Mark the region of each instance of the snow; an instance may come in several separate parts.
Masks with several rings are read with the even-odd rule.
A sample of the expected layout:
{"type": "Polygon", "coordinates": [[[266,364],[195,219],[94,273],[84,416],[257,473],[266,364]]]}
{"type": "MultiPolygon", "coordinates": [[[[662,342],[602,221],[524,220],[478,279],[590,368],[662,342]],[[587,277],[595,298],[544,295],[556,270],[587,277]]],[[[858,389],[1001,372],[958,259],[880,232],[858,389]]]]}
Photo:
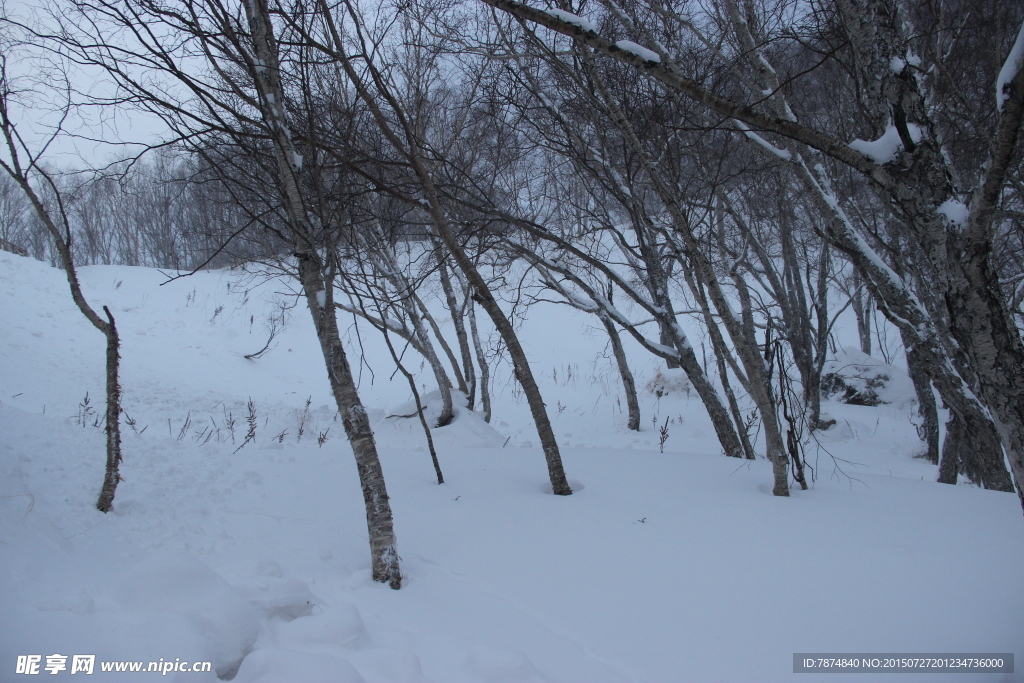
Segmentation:
{"type": "MultiPolygon", "coordinates": [[[[243,359],[266,342],[262,320],[295,300],[289,281],[260,282],[239,271],[207,271],[160,287],[165,277],[150,269],[106,266],[80,269],[84,293],[94,305],[110,305],[122,334],[124,406],[140,433],[124,425],[124,464],[113,512],[105,516],[93,508],[102,476],[104,430],[76,419],[87,390],[96,409],[103,394],[103,339],[75,309],[60,270],[0,252],[0,680],[18,680],[13,668],[18,654],[96,654],[95,680],[131,680],[131,675],[100,671],[98,661],[211,661],[214,672],[169,674],[160,680],[212,682],[234,675],[239,683],[434,681],[805,681],[791,672],[793,652],[1012,652],[1024,641],[1019,569],[1024,561],[1024,521],[1014,494],[936,484],[936,468],[921,459],[905,377],[892,365],[892,402],[875,408],[824,401],[823,411],[837,422],[808,453],[818,477],[812,489],[773,498],[769,463],[724,458],[704,409],[681,377],[623,335],[640,390],[643,431],[625,430],[619,379],[594,315],[541,303],[522,322],[522,339],[544,394],[574,495],[553,497],[528,409],[505,364],[494,368],[494,420],[488,424],[455,392],[456,419],[433,433],[446,483],[437,485],[418,420],[388,416],[411,413],[406,378],[391,375],[390,354],[367,326],[360,330],[367,363],[358,363],[360,343],[346,322],[341,330],[374,428],[393,511],[406,585],[397,592],[371,580],[363,503],[352,455],[335,412],[307,308],[296,305],[274,348],[255,362],[243,359]],[[249,397],[258,413],[257,439],[238,451],[249,397]],[[669,422],[664,454],[651,421],[669,422]],[[215,424],[217,433],[206,443],[196,433],[215,424]],[[238,421],[233,444],[225,417],[238,421]]],[[[407,352],[430,417],[440,408],[430,374],[407,352]]],[[[843,680],[903,681],[904,675],[872,674],[843,680]]],[[[855,340],[855,329],[840,321],[836,336],[855,340]]],[[[983,674],[961,674],[958,682],[990,680],[983,674]]],[[[679,320],[696,344],[700,328],[679,320]]],[[[421,294],[431,307],[440,300],[425,287],[421,294]]],[[[625,317],[637,314],[626,302],[617,302],[625,317]]],[[[882,362],[849,354],[860,366],[882,362]]]]}
{"type": "Polygon", "coordinates": [[[548,9],[543,11],[549,15],[579,28],[585,32],[597,32],[596,27],[592,22],[584,18],[559,9],[548,9]]]}
{"type": "MultiPolygon", "coordinates": [[[[867,141],[859,139],[849,143],[849,147],[869,158],[877,164],[884,164],[893,161],[903,149],[903,143],[895,126],[891,121],[882,136],[874,141],[867,141]]],[[[922,129],[916,124],[908,123],[907,126],[911,139],[915,144],[919,142],[922,136],[922,129]]]]}
{"type": "Polygon", "coordinates": [[[1015,77],[1024,64],[1024,23],[1022,23],[1015,41],[997,77],[996,84],[996,100],[997,108],[1001,113],[1008,94],[1007,90],[1010,83],[1015,77]]]}
{"type": "Polygon", "coordinates": [[[960,201],[955,199],[948,199],[941,204],[936,210],[937,213],[945,217],[949,223],[963,227],[966,226],[970,213],[968,207],[960,201]]]}
{"type": "Polygon", "coordinates": [[[784,161],[788,161],[792,159],[792,154],[787,150],[776,147],[762,137],[753,132],[741,121],[734,119],[733,122],[748,138],[784,161]]]}
{"type": "Polygon", "coordinates": [[[898,74],[902,72],[906,66],[907,62],[903,58],[893,56],[890,60],[889,67],[892,72],[898,74]]]}
{"type": "MultiPolygon", "coordinates": [[[[828,358],[822,369],[823,380],[831,376],[841,379],[842,386],[850,396],[839,399],[844,402],[856,394],[855,400],[861,400],[867,396],[883,404],[894,404],[904,408],[910,406],[917,399],[912,381],[905,371],[893,365],[871,357],[855,347],[844,347],[828,358]]],[[[831,382],[838,387],[839,382],[831,382]]]]}
{"type": "Polygon", "coordinates": [[[626,40],[620,40],[615,43],[615,46],[622,50],[636,55],[648,62],[660,63],[661,59],[657,53],[632,41],[626,40]]]}

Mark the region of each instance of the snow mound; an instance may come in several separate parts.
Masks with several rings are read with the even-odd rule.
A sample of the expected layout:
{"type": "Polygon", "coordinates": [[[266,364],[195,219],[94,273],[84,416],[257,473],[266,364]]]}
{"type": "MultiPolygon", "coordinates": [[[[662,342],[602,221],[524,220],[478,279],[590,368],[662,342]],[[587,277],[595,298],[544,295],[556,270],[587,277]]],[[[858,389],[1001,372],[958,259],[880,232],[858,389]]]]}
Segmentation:
{"type": "Polygon", "coordinates": [[[679,368],[673,369],[659,369],[651,380],[646,385],[646,390],[659,398],[665,395],[676,393],[685,393],[689,395],[692,389],[692,385],[684,370],[679,368]]]}
{"type": "Polygon", "coordinates": [[[821,384],[822,397],[828,399],[832,398],[846,404],[864,406],[875,406],[883,404],[893,404],[904,405],[913,400],[915,396],[913,384],[906,372],[901,369],[874,358],[853,347],[844,347],[834,358],[827,361],[823,369],[821,384]]]}
{"type": "MultiPolygon", "coordinates": [[[[463,393],[453,389],[452,394],[454,417],[451,423],[443,427],[435,427],[441,413],[442,403],[440,391],[436,390],[419,396],[421,403],[424,407],[424,415],[431,430],[432,437],[436,446],[445,448],[460,447],[501,447],[507,439],[500,434],[477,413],[468,409],[468,397],[463,393]]],[[[386,441],[397,432],[413,439],[423,440],[422,429],[418,418],[416,405],[413,399],[387,411],[386,415],[374,425],[375,434],[386,441]]]]}
{"type": "Polygon", "coordinates": [[[269,618],[278,618],[288,621],[311,614],[317,600],[305,582],[295,579],[290,579],[272,576],[264,576],[237,581],[233,584],[237,591],[251,604],[265,616],[269,618]]]}
{"type": "Polygon", "coordinates": [[[391,649],[379,648],[372,648],[359,651],[353,658],[358,669],[373,683],[429,683],[428,679],[423,675],[420,658],[409,652],[391,649]]]}
{"type": "Polygon", "coordinates": [[[137,612],[156,613],[163,619],[170,615],[179,615],[188,624],[191,630],[201,635],[206,651],[204,659],[211,661],[219,677],[229,676],[238,666],[256,640],[259,632],[259,616],[256,610],[218,574],[204,563],[189,556],[156,555],[142,561],[122,580],[115,591],[115,597],[124,609],[137,612]]]}
{"type": "Polygon", "coordinates": [[[469,676],[469,680],[485,683],[546,683],[548,680],[521,651],[479,646],[472,649],[468,655],[463,666],[463,671],[469,676]]]}
{"type": "Polygon", "coordinates": [[[276,648],[255,650],[244,660],[234,680],[238,683],[365,683],[365,680],[346,659],[332,654],[299,652],[276,648]]]}
{"type": "Polygon", "coordinates": [[[278,630],[278,640],[279,644],[296,649],[309,649],[305,646],[328,645],[352,649],[365,645],[369,639],[360,612],[350,603],[341,603],[332,606],[324,613],[297,619],[281,626],[278,630]]]}

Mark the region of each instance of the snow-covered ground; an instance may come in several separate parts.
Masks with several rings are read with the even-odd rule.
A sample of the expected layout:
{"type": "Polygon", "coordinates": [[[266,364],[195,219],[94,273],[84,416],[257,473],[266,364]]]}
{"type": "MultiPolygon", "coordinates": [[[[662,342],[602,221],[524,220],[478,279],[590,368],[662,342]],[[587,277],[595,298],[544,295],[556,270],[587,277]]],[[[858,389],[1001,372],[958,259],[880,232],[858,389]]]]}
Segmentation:
{"type": "MultiPolygon", "coordinates": [[[[256,280],[231,271],[204,273],[167,284],[159,271],[124,267],[82,268],[86,295],[114,311],[122,338],[124,409],[136,427],[124,426],[123,476],[111,515],[95,511],[104,458],[103,432],[90,411],[103,412],[103,339],[73,307],[62,271],[0,251],[0,681],[32,680],[15,672],[18,655],[41,655],[41,677],[70,678],[71,654],[95,654],[95,680],[145,680],[160,674],[102,673],[100,661],[211,661],[215,672],[160,675],[163,680],[264,682],[429,681],[835,681],[834,675],[792,674],[794,652],[1015,652],[1024,644],[1024,522],[1015,495],[934,483],[937,469],[920,459],[907,378],[894,377],[889,404],[873,407],[826,403],[835,424],[811,450],[815,486],[783,500],[772,496],[769,465],[723,458],[699,399],[680,390],[661,397],[642,391],[643,432],[626,431],[616,372],[600,331],[582,314],[547,303],[535,307],[521,330],[557,431],[573,496],[553,497],[528,411],[504,367],[496,374],[493,423],[463,409],[453,424],[434,433],[446,483],[438,487],[418,422],[396,417],[411,396],[372,330],[345,328],[354,362],[362,341],[361,392],[375,422],[407,584],[398,592],[370,580],[364,512],[354,462],[334,412],[315,337],[302,303],[288,312],[289,324],[263,358],[245,360],[266,342],[265,321],[289,300],[286,283],[256,280]],[[257,417],[257,439],[238,451],[251,398],[257,417]],[[43,667],[52,654],[68,655],[66,670],[53,677],[43,667]],[[668,418],[669,437],[661,454],[657,428],[668,418]]],[[[639,388],[655,378],[658,362],[630,346],[639,388]]],[[[1022,681],[1023,675],[946,674],[927,679],[1022,681]]],[[[905,681],[901,674],[842,675],[841,680],[905,681]]],[[[871,363],[850,351],[836,362],[871,363]]],[[[428,392],[432,379],[411,360],[428,392]]]]}

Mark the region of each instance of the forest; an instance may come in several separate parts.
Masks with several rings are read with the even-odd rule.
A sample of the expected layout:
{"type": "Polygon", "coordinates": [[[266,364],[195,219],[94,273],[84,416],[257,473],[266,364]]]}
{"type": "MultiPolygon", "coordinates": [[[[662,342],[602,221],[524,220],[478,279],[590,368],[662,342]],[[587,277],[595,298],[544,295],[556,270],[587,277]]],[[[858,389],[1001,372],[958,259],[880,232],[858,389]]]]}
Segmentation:
{"type": "MultiPolygon", "coordinates": [[[[787,535],[800,536],[805,491],[828,497],[826,481],[855,482],[853,453],[890,447],[862,443],[849,415],[891,416],[899,466],[929,482],[999,492],[1000,525],[973,507],[962,524],[994,534],[1007,554],[991,561],[1010,569],[1024,546],[1020,525],[1024,491],[1024,5],[998,0],[584,0],[580,2],[477,0],[50,0],[0,8],[0,238],[13,299],[28,301],[59,270],[65,303],[94,341],[79,361],[94,368],[75,419],[103,434],[87,456],[92,513],[116,516],[132,458],[141,457],[139,411],[174,443],[219,444],[237,459],[267,440],[270,419],[281,428],[278,441],[316,439],[318,452],[347,443],[355,459],[372,581],[400,589],[408,577],[396,531],[389,429],[403,419],[403,450],[426,448],[433,483],[451,486],[447,435],[463,428],[506,452],[517,418],[529,427],[523,470],[543,474],[548,493],[594,507],[595,485],[575,478],[572,435],[561,434],[566,403],[614,396],[614,439],[637,437],[657,456],[682,447],[682,424],[706,424],[708,444],[693,449],[730,467],[680,461],[679,497],[728,471],[757,472],[766,493],[793,500],[759,544],[785,552],[787,535]],[[221,389],[213,379],[172,403],[189,417],[156,411],[160,385],[134,382],[136,364],[176,366],[162,354],[179,342],[137,340],[131,287],[144,287],[162,302],[171,290],[224,298],[205,318],[164,330],[182,344],[211,344],[200,330],[219,324],[248,329],[247,353],[230,348],[242,374],[273,366],[275,387],[315,377],[324,401],[309,398],[295,425],[273,411],[262,424],[254,400],[197,406],[221,389]],[[596,353],[609,371],[568,398],[596,353]],[[277,292],[248,317],[251,291],[277,292]],[[307,353],[282,361],[301,333],[307,353]],[[110,267],[116,288],[99,285],[100,267],[110,267]],[[846,433],[853,451],[828,452],[846,433]]],[[[565,680],[519,661],[477,661],[470,656],[465,680],[565,680]]],[[[4,403],[31,383],[12,351],[4,354],[4,403]]],[[[240,657],[224,656],[217,677],[231,678],[255,656],[251,641],[240,657]]],[[[279,662],[247,680],[288,680],[279,662]]],[[[742,503],[754,517],[771,496],[742,503]]],[[[1010,604],[1020,603],[1019,584],[1007,584],[1010,604]]],[[[656,674],[633,674],[615,680],[660,680],[656,674]]]]}

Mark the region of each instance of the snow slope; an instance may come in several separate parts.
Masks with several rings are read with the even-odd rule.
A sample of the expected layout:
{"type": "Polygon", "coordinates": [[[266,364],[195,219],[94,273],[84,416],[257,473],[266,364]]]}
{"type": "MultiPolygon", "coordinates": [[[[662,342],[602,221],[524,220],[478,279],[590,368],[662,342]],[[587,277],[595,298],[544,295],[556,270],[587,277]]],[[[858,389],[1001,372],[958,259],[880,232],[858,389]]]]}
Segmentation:
{"type": "MultiPolygon", "coordinates": [[[[287,283],[259,281],[237,271],[204,273],[170,283],[156,270],[95,266],[81,271],[86,295],[114,311],[123,340],[125,408],[137,427],[124,427],[125,461],[113,513],[104,516],[93,508],[102,475],[103,431],[81,416],[84,394],[102,411],[103,339],[73,307],[61,271],[0,251],[0,681],[32,680],[14,672],[17,655],[94,654],[98,661],[211,661],[210,673],[169,673],[164,680],[261,682],[428,681],[732,681],[833,680],[791,672],[793,652],[1022,652],[1024,602],[1018,575],[1024,560],[1024,523],[1014,495],[935,483],[935,468],[914,457],[920,450],[907,402],[872,407],[825,404],[836,424],[810,452],[818,476],[813,489],[773,498],[768,464],[723,458],[696,395],[643,393],[643,432],[625,431],[615,372],[600,334],[584,316],[552,305],[536,307],[522,331],[542,384],[575,495],[553,497],[527,409],[502,368],[497,374],[492,424],[463,408],[453,424],[434,433],[446,483],[438,487],[417,421],[401,418],[410,392],[369,330],[345,329],[354,360],[362,338],[361,391],[375,421],[407,584],[398,592],[371,581],[362,500],[351,455],[334,415],[314,336],[300,302],[271,351],[256,361],[243,359],[266,342],[265,319],[289,301],[287,283]],[[257,439],[238,451],[250,397],[257,413],[257,439]],[[663,454],[652,422],[671,419],[663,454]]],[[[658,364],[630,346],[639,387],[652,379],[658,364]]],[[[960,674],[933,678],[1014,681],[1024,677],[960,674]]],[[[843,680],[906,680],[900,675],[872,674],[843,680]]],[[[133,680],[132,674],[99,672],[95,680],[133,680]]],[[[409,359],[428,392],[431,376],[409,359]]]]}

